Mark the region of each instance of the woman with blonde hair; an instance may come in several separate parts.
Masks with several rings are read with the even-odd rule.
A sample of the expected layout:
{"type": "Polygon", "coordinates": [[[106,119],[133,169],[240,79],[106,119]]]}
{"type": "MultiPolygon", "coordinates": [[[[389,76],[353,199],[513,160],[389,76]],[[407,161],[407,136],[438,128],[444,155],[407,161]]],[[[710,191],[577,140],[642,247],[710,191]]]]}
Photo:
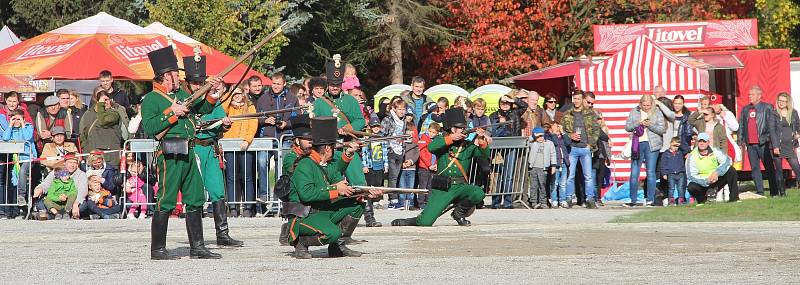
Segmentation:
{"type": "MultiPolygon", "coordinates": [[[[247,149],[254,139],[258,126],[258,119],[246,119],[234,121],[223,134],[223,139],[243,139],[240,147],[241,151],[235,152],[225,152],[225,168],[227,196],[229,200],[235,202],[246,201],[252,201],[256,196],[254,179],[255,175],[255,152],[246,152],[247,149]],[[244,191],[235,191],[241,184],[237,179],[243,180],[244,187],[244,191]]],[[[236,88],[231,94],[231,98],[222,103],[222,107],[228,117],[256,112],[256,109],[244,92],[242,88],[236,88]]],[[[243,217],[252,217],[255,212],[253,205],[247,205],[243,211],[243,217]]],[[[231,217],[235,217],[239,214],[235,208],[231,212],[231,217]]]]}
{"type": "Polygon", "coordinates": [[[656,176],[657,162],[660,150],[662,146],[662,136],[666,129],[665,124],[664,117],[660,110],[655,105],[654,98],[650,95],[643,95],[640,100],[638,106],[633,108],[630,113],[625,126],[626,131],[632,133],[631,156],[631,170],[629,180],[630,197],[631,201],[627,206],[636,206],[637,200],[641,163],[646,163],[647,182],[646,205],[651,206],[654,202],[656,190],[656,176]]]}
{"type": "MultiPolygon", "coordinates": [[[[776,131],[778,134],[780,155],[773,158],[776,166],[782,169],[782,159],[786,159],[789,163],[796,177],[800,174],[800,164],[797,157],[796,150],[798,146],[798,138],[800,138],[800,118],[797,111],[792,107],[793,103],[791,97],[788,93],[783,92],[778,95],[776,102],[776,131]]],[[[785,192],[780,194],[785,197],[785,192]]]]}

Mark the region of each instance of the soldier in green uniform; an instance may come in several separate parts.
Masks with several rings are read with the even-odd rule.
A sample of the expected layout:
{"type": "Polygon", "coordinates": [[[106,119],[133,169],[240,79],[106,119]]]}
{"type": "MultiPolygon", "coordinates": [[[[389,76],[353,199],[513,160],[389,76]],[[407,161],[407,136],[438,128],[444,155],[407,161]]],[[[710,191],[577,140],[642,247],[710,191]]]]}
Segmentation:
{"type": "MultiPolygon", "coordinates": [[[[159,144],[154,157],[158,174],[158,187],[156,210],[152,218],[151,235],[151,259],[157,260],[178,259],[166,250],[166,237],[169,214],[175,207],[178,192],[182,192],[182,201],[186,209],[185,218],[190,247],[190,258],[219,259],[221,255],[209,251],[204,244],[202,228],[202,207],[206,200],[205,192],[194,149],[196,119],[192,114],[205,114],[211,112],[220,94],[215,92],[206,95],[205,98],[191,103],[189,109],[180,103],[192,96],[179,87],[178,65],[172,46],[147,53],[154,72],[153,90],[144,97],[141,108],[143,129],[147,135],[157,137],[159,144]]],[[[222,83],[220,78],[211,78],[211,83],[217,87],[222,83]]]]}
{"type": "MultiPolygon", "coordinates": [[[[351,236],[363,212],[363,203],[354,203],[353,190],[344,180],[336,182],[328,173],[342,172],[352,160],[358,148],[355,144],[351,144],[341,155],[340,159],[334,159],[335,153],[334,146],[337,138],[336,121],[335,117],[321,117],[312,119],[312,150],[305,156],[298,161],[291,176],[291,190],[289,196],[289,202],[285,203],[283,214],[292,216],[289,222],[289,240],[295,247],[295,257],[301,259],[312,258],[307,247],[328,244],[328,253],[330,257],[353,256],[361,256],[360,252],[349,249],[345,245],[345,238],[351,236]],[[327,167],[334,167],[330,170],[326,170],[327,167]]],[[[371,189],[368,196],[372,198],[381,196],[383,192],[371,189]]]]}
{"type": "MultiPolygon", "coordinates": [[[[345,68],[345,64],[337,53],[334,57],[334,61],[326,63],[327,91],[321,96],[313,92],[315,99],[313,106],[313,113],[315,117],[328,116],[333,116],[337,118],[337,126],[339,134],[344,137],[346,141],[352,138],[348,130],[362,131],[366,125],[366,121],[361,112],[358,101],[352,96],[343,92],[341,87],[343,82],[345,68]]],[[[351,185],[366,186],[366,179],[361,167],[362,161],[360,156],[357,152],[352,162],[345,171],[345,176],[351,185]]],[[[309,87],[313,89],[314,85],[309,87]]]]}
{"type": "MultiPolygon", "coordinates": [[[[227,118],[221,104],[224,99],[218,101],[211,113],[200,116],[201,121],[217,119],[222,119],[223,124],[210,129],[198,130],[196,136],[194,152],[198,156],[204,185],[208,193],[211,203],[211,208],[214,221],[218,246],[237,247],[243,246],[243,242],[230,237],[227,216],[228,211],[224,195],[225,193],[224,176],[221,166],[221,152],[218,145],[218,139],[224,130],[232,124],[231,120],[227,118]]],[[[204,83],[207,78],[206,71],[206,56],[195,55],[183,58],[186,80],[189,93],[199,89],[204,83]]],[[[225,92],[222,88],[216,92],[225,92]]]]}
{"type": "MultiPolygon", "coordinates": [[[[298,159],[308,155],[310,153],[312,146],[312,137],[310,123],[310,119],[308,114],[301,114],[292,118],[289,120],[293,135],[293,142],[291,151],[283,156],[282,165],[282,171],[283,175],[290,175],[294,170],[293,168],[298,159]]],[[[282,225],[279,237],[279,243],[282,245],[289,245],[288,234],[288,222],[282,225]]],[[[283,199],[287,199],[284,197],[277,197],[283,199]]],[[[292,218],[284,216],[284,218],[292,218]]]]}
{"type": "Polygon", "coordinates": [[[445,111],[445,128],[449,130],[447,134],[435,137],[428,146],[430,152],[438,158],[437,167],[438,171],[433,180],[431,193],[427,207],[416,218],[397,219],[391,222],[393,226],[431,226],[450,204],[455,204],[451,215],[460,226],[469,226],[470,222],[466,218],[474,212],[474,206],[486,196],[480,187],[468,183],[468,175],[472,159],[480,157],[488,158],[488,145],[492,142],[486,131],[481,129],[476,130],[477,136],[473,142],[465,141],[464,129],[467,125],[463,109],[456,108],[445,111]],[[441,181],[449,180],[453,183],[435,183],[441,181]]]}

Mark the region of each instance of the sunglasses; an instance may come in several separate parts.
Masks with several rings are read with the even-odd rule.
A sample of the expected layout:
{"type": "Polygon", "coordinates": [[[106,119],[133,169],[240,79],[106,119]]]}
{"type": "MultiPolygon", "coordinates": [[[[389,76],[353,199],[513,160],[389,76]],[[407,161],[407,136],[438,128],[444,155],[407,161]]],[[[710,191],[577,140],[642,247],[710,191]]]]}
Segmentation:
{"type": "Polygon", "coordinates": [[[546,101],[546,103],[556,103],[556,101],[546,101]]]}
{"type": "Polygon", "coordinates": [[[587,100],[586,104],[590,105],[594,105],[594,102],[588,102],[587,100]]]}

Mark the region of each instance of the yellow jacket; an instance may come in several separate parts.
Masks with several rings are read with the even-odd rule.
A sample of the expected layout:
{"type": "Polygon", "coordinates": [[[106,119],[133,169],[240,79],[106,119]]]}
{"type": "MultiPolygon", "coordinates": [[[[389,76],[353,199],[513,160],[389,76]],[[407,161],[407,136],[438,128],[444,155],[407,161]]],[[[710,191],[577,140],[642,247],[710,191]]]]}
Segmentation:
{"type": "MultiPolygon", "coordinates": [[[[227,139],[232,138],[237,138],[245,140],[248,144],[252,143],[254,137],[258,128],[258,119],[248,119],[246,120],[242,120],[234,121],[230,127],[224,132],[223,137],[227,139]]],[[[255,106],[251,104],[246,105],[242,107],[237,107],[231,104],[231,100],[224,102],[222,106],[228,116],[232,116],[256,112],[255,106]],[[247,112],[244,111],[244,107],[247,107],[247,112]]]]}

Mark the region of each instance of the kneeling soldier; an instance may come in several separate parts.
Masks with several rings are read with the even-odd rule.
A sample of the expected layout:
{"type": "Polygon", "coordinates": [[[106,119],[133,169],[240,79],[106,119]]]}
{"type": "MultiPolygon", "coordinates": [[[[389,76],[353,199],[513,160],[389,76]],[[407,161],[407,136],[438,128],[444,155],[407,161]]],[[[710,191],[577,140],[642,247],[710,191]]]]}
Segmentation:
{"type": "Polygon", "coordinates": [[[438,173],[433,176],[431,187],[431,194],[426,208],[415,218],[397,219],[391,222],[393,226],[431,226],[439,216],[443,214],[447,207],[452,203],[454,207],[451,215],[460,226],[469,226],[470,222],[466,218],[474,212],[475,205],[484,199],[485,195],[480,187],[469,184],[467,173],[469,173],[472,158],[488,158],[488,145],[492,142],[486,131],[481,129],[476,130],[477,136],[473,143],[464,139],[469,135],[464,132],[467,125],[463,109],[459,108],[446,110],[445,117],[445,126],[448,133],[435,137],[428,146],[429,151],[438,158],[437,167],[438,173]]]}
{"type": "MultiPolygon", "coordinates": [[[[312,258],[307,247],[328,244],[328,253],[330,257],[353,256],[361,256],[360,252],[347,248],[344,243],[352,234],[364,210],[363,204],[354,200],[353,190],[344,180],[337,182],[342,177],[338,174],[346,169],[358,148],[353,144],[341,154],[341,159],[334,159],[337,134],[336,119],[332,117],[313,118],[311,124],[312,138],[312,149],[309,154],[298,161],[292,174],[289,201],[284,207],[287,215],[293,216],[289,222],[289,240],[295,247],[295,257],[302,259],[312,258]]],[[[381,191],[370,190],[369,196],[373,198],[381,196],[381,191]]]]}

